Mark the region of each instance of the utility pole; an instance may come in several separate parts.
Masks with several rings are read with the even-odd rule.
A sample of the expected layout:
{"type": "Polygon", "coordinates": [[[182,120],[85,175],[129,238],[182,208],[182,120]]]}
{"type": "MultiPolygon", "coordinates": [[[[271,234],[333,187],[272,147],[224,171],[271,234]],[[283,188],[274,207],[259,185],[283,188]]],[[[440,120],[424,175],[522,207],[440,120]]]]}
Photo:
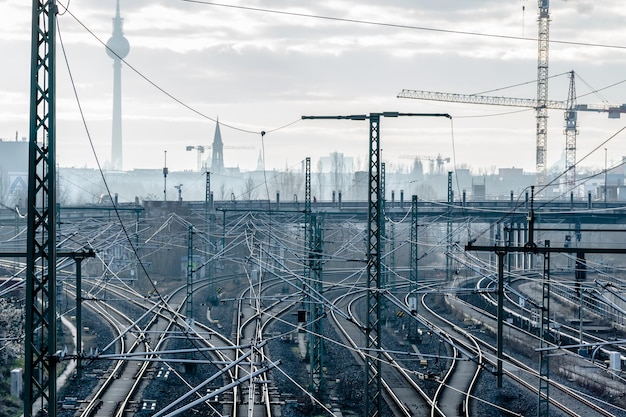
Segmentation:
{"type": "Polygon", "coordinates": [[[605,161],[604,180],[604,203],[605,209],[607,206],[607,189],[608,169],[608,165],[607,148],[604,148],[605,154],[605,161]]]}
{"type": "Polygon", "coordinates": [[[82,373],[82,329],[83,331],[82,322],[82,261],[86,258],[91,257],[95,257],[95,253],[92,248],[87,251],[77,252],[71,257],[74,259],[76,268],[76,294],[75,298],[76,316],[76,335],[77,373],[77,377],[81,379],[82,373]]]}
{"type": "Polygon", "coordinates": [[[164,192],[164,201],[167,201],[167,176],[169,172],[168,168],[167,167],[167,150],[165,150],[164,153],[164,165],[163,169],[164,185],[163,194],[164,192]]]}
{"type": "Polygon", "coordinates": [[[28,179],[27,256],[25,299],[26,318],[25,327],[25,384],[23,396],[24,416],[30,417],[46,410],[49,417],[56,417],[56,365],[59,359],[56,354],[56,326],[56,231],[56,102],[55,97],[56,79],[55,75],[56,55],[56,22],[57,6],[55,0],[32,0],[32,13],[30,99],[30,125],[28,179]]]}
{"type": "Polygon", "coordinates": [[[381,259],[380,252],[382,212],[380,144],[379,130],[381,117],[415,116],[420,117],[443,117],[452,118],[447,114],[383,112],[358,115],[340,116],[302,116],[302,119],[320,119],[369,120],[370,127],[369,142],[369,167],[367,248],[366,258],[367,266],[367,308],[365,328],[366,347],[367,351],[365,369],[365,417],[377,417],[381,415],[382,401],[382,364],[383,360],[380,319],[381,315],[381,278],[380,273],[381,259]]]}
{"type": "Polygon", "coordinates": [[[174,186],[174,188],[176,188],[178,192],[178,201],[181,202],[182,202],[182,190],[183,184],[179,184],[174,186]]]}

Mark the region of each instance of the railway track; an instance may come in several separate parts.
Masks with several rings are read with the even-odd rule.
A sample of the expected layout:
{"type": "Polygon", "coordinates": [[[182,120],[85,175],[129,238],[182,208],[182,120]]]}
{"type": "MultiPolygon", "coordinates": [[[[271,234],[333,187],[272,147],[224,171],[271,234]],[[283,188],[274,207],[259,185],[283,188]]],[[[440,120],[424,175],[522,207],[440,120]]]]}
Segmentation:
{"type": "MultiPolygon", "coordinates": [[[[129,289],[109,284],[107,291],[121,298],[127,296],[127,302],[143,310],[142,318],[132,319],[119,310],[108,305],[104,307],[98,303],[90,306],[117,329],[120,346],[115,354],[111,356],[120,358],[88,402],[80,416],[111,416],[120,417],[133,414],[131,404],[145,379],[152,361],[167,361],[150,352],[160,351],[165,345],[165,341],[176,325],[180,328],[180,334],[185,333],[206,347],[217,348],[211,353],[216,361],[225,364],[230,363],[232,359],[221,351],[233,350],[229,340],[209,328],[198,323],[201,333],[186,327],[185,317],[180,312],[186,303],[184,297],[180,298],[175,309],[164,303],[166,298],[171,303],[177,293],[183,292],[184,286],[177,289],[162,300],[147,299],[137,293],[128,293],[129,289]],[[148,316],[148,322],[141,327],[136,323],[148,316]],[[133,341],[129,347],[129,340],[133,341]]],[[[97,359],[108,357],[101,353],[97,359]]],[[[195,388],[188,384],[190,391],[195,388]]],[[[196,393],[196,397],[203,398],[200,394],[196,393]]],[[[184,381],[183,377],[179,374],[179,378],[184,381]]],[[[172,371],[177,372],[171,367],[172,371]]]]}
{"type": "MultiPolygon", "coordinates": [[[[392,412],[397,416],[407,416],[428,415],[435,404],[407,371],[389,352],[383,352],[385,363],[383,363],[382,384],[385,392],[384,397],[392,412]]],[[[360,362],[364,363],[367,353],[362,349],[366,346],[363,326],[356,320],[357,314],[354,310],[355,303],[362,300],[364,293],[358,293],[347,297],[343,295],[332,301],[336,308],[331,310],[332,322],[346,344],[360,362]],[[339,315],[336,310],[344,311],[345,315],[339,315]]]]}
{"type": "MultiPolygon", "coordinates": [[[[606,409],[606,405],[598,404],[574,389],[553,379],[547,381],[550,385],[550,404],[566,414],[572,416],[599,416],[614,417],[614,413],[606,409]]],[[[529,360],[522,360],[505,353],[503,371],[508,378],[532,391],[535,395],[539,395],[539,371],[528,364],[529,360]]],[[[446,296],[449,307],[459,311],[463,311],[474,317],[480,317],[480,322],[494,329],[496,317],[488,312],[464,301],[456,297],[446,296]]],[[[484,362],[495,369],[496,363],[496,350],[491,340],[485,340],[480,333],[473,336],[485,352],[483,356],[484,362]]],[[[537,339],[535,335],[514,327],[507,325],[507,334],[515,338],[526,338],[528,346],[538,345],[537,339]]]]}

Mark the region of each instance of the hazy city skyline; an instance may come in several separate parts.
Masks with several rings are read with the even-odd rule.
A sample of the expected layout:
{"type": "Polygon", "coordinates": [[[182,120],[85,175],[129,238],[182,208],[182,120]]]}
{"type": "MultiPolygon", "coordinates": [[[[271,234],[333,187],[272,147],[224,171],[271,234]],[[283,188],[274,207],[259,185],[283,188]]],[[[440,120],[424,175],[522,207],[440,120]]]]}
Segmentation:
{"type": "MultiPolygon", "coordinates": [[[[487,92],[493,95],[532,98],[536,97],[537,55],[537,1],[510,0],[419,2],[396,1],[389,3],[342,1],[306,5],[261,1],[220,4],[207,2],[119,1],[130,52],[122,66],[123,150],[125,169],[163,167],[165,150],[170,170],[194,170],[197,154],[185,150],[187,146],[211,146],[218,116],[224,144],[224,165],[253,171],[264,146],[266,169],[297,168],[308,155],[314,161],[335,151],[365,162],[367,155],[368,122],[340,121],[299,121],[302,115],[340,115],[387,111],[451,113],[453,120],[416,118],[382,120],[381,127],[383,158],[390,166],[411,163],[400,155],[450,156],[452,167],[519,167],[530,172],[535,169],[535,123],[533,110],[397,99],[396,94],[404,88],[469,94],[487,92]],[[515,84],[524,84],[512,89],[498,90],[515,84]]],[[[110,162],[113,67],[103,45],[111,36],[116,0],[87,4],[71,3],[68,13],[60,5],[57,68],[57,161],[61,166],[92,167],[97,166],[72,91],[61,43],[64,47],[98,159],[103,166],[110,162]]],[[[603,97],[612,104],[625,103],[623,26],[626,10],[616,1],[551,1],[550,99],[565,100],[568,84],[566,71],[576,70],[578,103],[600,103],[603,97]],[[600,88],[602,97],[589,92],[600,88]]],[[[0,79],[0,137],[8,140],[28,135],[28,105],[31,5],[2,1],[0,44],[7,57],[0,79]]],[[[619,136],[602,144],[624,126],[623,120],[608,120],[605,114],[588,113],[579,115],[578,160],[599,147],[581,166],[604,166],[606,147],[609,161],[619,162],[626,149],[619,136]]],[[[548,166],[561,159],[564,146],[562,110],[549,112],[548,166]]]]}

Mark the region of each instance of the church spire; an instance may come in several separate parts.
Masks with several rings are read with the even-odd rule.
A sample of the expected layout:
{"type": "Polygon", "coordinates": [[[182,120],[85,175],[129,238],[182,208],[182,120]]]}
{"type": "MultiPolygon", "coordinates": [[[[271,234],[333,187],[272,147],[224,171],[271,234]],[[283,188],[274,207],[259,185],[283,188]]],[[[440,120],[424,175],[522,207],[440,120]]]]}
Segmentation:
{"type": "Polygon", "coordinates": [[[218,173],[223,171],[224,167],[223,154],[223,145],[220,128],[219,121],[219,117],[216,121],[216,125],[215,129],[214,138],[212,146],[212,160],[211,169],[214,173],[218,173]]]}

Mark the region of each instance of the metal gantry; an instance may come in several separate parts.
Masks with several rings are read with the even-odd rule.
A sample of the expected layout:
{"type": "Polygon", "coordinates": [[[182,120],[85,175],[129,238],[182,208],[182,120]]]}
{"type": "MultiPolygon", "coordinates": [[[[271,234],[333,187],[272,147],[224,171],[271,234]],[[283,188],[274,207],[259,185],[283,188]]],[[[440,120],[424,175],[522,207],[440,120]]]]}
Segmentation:
{"type": "Polygon", "coordinates": [[[383,112],[377,113],[343,116],[302,116],[302,119],[326,119],[369,120],[370,127],[369,138],[368,183],[368,218],[366,259],[367,265],[367,282],[365,335],[366,339],[365,390],[365,402],[364,407],[365,417],[376,417],[380,415],[382,404],[382,382],[381,367],[383,359],[381,332],[381,276],[380,272],[381,266],[381,223],[384,219],[382,210],[381,179],[380,137],[379,132],[381,117],[398,117],[402,116],[425,117],[442,117],[451,118],[450,114],[432,113],[413,113],[383,112]]]}
{"type": "Polygon", "coordinates": [[[56,416],[56,330],[55,326],[56,312],[55,292],[56,288],[56,215],[56,166],[55,157],[56,147],[55,74],[56,0],[34,0],[32,4],[30,111],[27,241],[25,351],[24,416],[29,417],[47,408],[47,416],[56,416]]]}

